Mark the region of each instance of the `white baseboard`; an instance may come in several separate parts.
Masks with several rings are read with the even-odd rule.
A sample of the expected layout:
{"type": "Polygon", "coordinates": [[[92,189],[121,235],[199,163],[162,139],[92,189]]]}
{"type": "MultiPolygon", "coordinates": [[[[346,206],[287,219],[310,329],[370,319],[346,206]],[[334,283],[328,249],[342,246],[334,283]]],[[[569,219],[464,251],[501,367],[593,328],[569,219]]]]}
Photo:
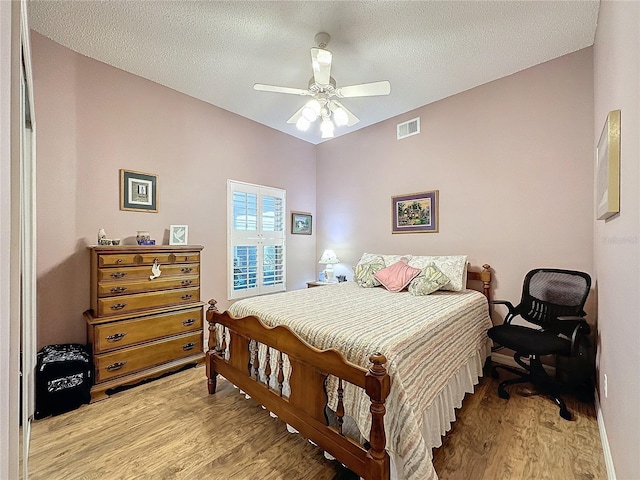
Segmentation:
{"type": "MultiPolygon", "coordinates": [[[[503,354],[496,352],[491,352],[491,358],[492,362],[517,368],[522,370],[522,367],[516,363],[513,357],[508,355],[503,354]]],[[[555,376],[555,367],[543,364],[543,367],[547,373],[551,376],[555,376]]]]}
{"type": "Polygon", "coordinates": [[[594,393],[595,405],[599,430],[603,451],[608,480],[616,480],[616,475],[610,448],[604,422],[603,416],[599,399],[598,391],[596,390],[594,393]]]}

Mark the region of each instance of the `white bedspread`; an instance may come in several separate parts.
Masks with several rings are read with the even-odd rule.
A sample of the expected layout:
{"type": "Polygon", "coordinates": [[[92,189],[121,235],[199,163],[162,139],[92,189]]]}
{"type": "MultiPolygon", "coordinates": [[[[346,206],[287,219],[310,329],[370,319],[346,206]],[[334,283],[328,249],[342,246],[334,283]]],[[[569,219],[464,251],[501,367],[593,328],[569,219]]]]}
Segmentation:
{"type": "MultiPolygon", "coordinates": [[[[386,366],[392,380],[385,419],[387,447],[402,478],[409,480],[438,479],[431,461],[431,448],[435,445],[423,435],[430,427],[423,424],[433,403],[452,388],[449,384],[471,360],[477,362],[478,354],[486,355],[487,338],[486,331],[491,326],[486,298],[479,292],[468,290],[461,292],[439,292],[426,296],[413,296],[407,292],[391,293],[382,288],[360,288],[353,281],[325,286],[240,300],[230,307],[229,312],[237,317],[255,315],[268,325],[289,325],[303,340],[320,349],[334,348],[342,352],[349,361],[366,368],[370,367],[369,354],[376,352],[384,353],[388,361],[386,366]]],[[[349,415],[355,419],[361,432],[367,438],[370,426],[369,399],[362,390],[353,388],[349,395],[345,392],[345,406],[349,415]]],[[[440,435],[441,425],[435,425],[440,435]]]]}

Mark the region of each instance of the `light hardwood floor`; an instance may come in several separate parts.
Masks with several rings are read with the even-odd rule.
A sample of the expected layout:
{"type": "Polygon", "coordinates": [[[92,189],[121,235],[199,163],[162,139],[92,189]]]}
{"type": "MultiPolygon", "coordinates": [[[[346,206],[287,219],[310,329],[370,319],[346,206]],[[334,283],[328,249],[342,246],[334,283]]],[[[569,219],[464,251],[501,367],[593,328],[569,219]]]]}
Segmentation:
{"type": "MultiPolygon", "coordinates": [[[[197,367],[115,394],[108,399],[61,415],[33,422],[30,462],[30,480],[193,479],[316,479],[353,480],[355,476],[335,462],[326,460],[320,451],[298,435],[288,434],[283,423],[273,418],[252,400],[247,400],[224,379],[219,379],[217,394],[209,396],[207,392],[204,367],[197,367]]],[[[593,405],[582,404],[569,397],[564,397],[576,420],[568,422],[559,417],[556,406],[550,401],[539,397],[528,398],[513,394],[509,401],[501,400],[496,393],[497,381],[485,376],[472,396],[468,394],[456,421],[441,447],[434,452],[434,464],[441,480],[549,479],[568,480],[606,479],[604,462],[593,405]]]]}

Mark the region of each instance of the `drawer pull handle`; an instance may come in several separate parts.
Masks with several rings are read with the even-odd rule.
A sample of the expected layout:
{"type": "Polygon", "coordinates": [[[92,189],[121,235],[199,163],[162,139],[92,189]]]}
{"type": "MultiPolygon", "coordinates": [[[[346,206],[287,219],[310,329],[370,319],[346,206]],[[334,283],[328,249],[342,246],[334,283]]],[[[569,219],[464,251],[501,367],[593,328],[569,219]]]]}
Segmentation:
{"type": "Polygon", "coordinates": [[[106,340],[109,342],[115,342],[119,341],[126,336],[126,333],[115,333],[117,334],[113,334],[106,337],[106,340]]]}
{"type": "Polygon", "coordinates": [[[184,273],[189,273],[193,270],[192,269],[191,267],[185,267],[181,269],[181,272],[184,273]]]}
{"type": "Polygon", "coordinates": [[[185,256],[185,262],[188,262],[189,260],[189,256],[185,256]]]}
{"type": "Polygon", "coordinates": [[[186,294],[181,297],[182,300],[187,300],[192,298],[194,296],[191,294],[186,294]]]}
{"type": "Polygon", "coordinates": [[[115,263],[118,264],[122,263],[122,259],[117,259],[115,263]]]}
{"type": "Polygon", "coordinates": [[[183,280],[181,283],[182,286],[188,286],[192,284],[192,280],[183,280]]]}
{"type": "Polygon", "coordinates": [[[185,351],[187,351],[193,349],[197,343],[191,342],[184,345],[183,345],[182,349],[185,351]]]}
{"type": "Polygon", "coordinates": [[[124,303],[121,303],[113,305],[110,308],[114,310],[120,310],[124,308],[128,304],[124,303]]]}
{"type": "Polygon", "coordinates": [[[120,369],[125,366],[127,362],[125,361],[120,361],[107,366],[106,369],[108,371],[115,371],[120,369]]]}
{"type": "Polygon", "coordinates": [[[125,291],[126,289],[126,287],[114,287],[110,289],[111,293],[121,293],[125,291]]]}
{"type": "Polygon", "coordinates": [[[197,319],[191,318],[188,319],[182,322],[183,326],[190,326],[194,324],[196,320],[197,319]]]}
{"type": "Polygon", "coordinates": [[[124,272],[116,272],[109,275],[113,278],[121,278],[125,276],[127,274],[124,272]]]}

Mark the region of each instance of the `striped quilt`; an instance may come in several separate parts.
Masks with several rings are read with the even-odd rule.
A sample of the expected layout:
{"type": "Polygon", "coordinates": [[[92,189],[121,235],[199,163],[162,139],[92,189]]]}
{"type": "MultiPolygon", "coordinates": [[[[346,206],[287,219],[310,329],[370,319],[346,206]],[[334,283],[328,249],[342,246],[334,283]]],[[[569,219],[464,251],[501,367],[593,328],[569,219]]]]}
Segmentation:
{"type": "MultiPolygon", "coordinates": [[[[268,325],[287,325],[309,344],[321,349],[335,348],[344,354],[348,361],[369,369],[369,355],[374,352],[382,352],[389,361],[386,366],[392,380],[385,421],[388,450],[397,454],[401,464],[396,467],[403,472],[402,478],[413,480],[438,479],[431,461],[431,454],[421,434],[423,414],[454,375],[487,341],[486,331],[491,326],[486,298],[477,291],[447,292],[439,291],[427,296],[414,296],[406,292],[392,293],[382,288],[361,288],[353,281],[259,297],[237,301],[228,310],[235,317],[255,315],[268,325]]],[[[345,389],[345,406],[349,415],[353,417],[364,436],[368,437],[370,425],[369,400],[363,390],[354,387],[349,394],[345,389]]]]}

